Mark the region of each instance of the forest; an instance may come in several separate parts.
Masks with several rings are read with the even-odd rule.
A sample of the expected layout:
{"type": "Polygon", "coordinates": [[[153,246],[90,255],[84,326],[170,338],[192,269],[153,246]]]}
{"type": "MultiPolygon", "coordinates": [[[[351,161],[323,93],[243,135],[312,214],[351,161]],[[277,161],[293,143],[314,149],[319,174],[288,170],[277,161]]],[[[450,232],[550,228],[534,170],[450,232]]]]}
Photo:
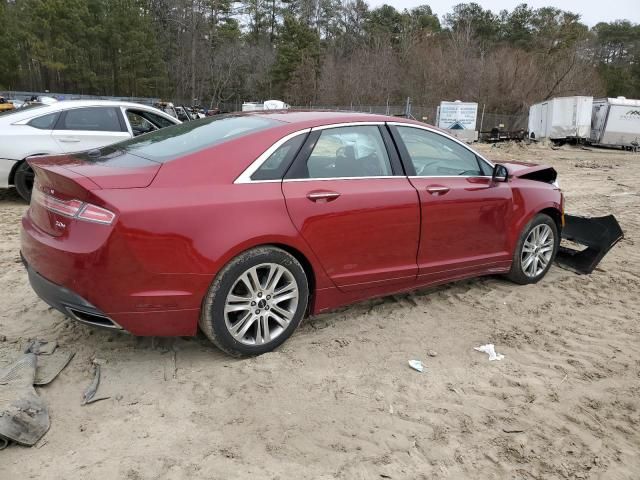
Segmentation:
{"type": "Polygon", "coordinates": [[[550,7],[535,9],[523,3],[510,11],[492,12],[475,3],[461,3],[439,18],[428,5],[401,11],[387,4],[373,9],[365,0],[253,0],[238,2],[226,0],[0,0],[0,89],[164,98],[212,106],[225,102],[256,101],[277,97],[293,105],[369,105],[402,104],[407,96],[419,105],[435,105],[442,100],[478,101],[490,111],[514,115],[527,110],[530,104],[550,97],[577,94],[640,97],[640,26],[625,20],[588,26],[581,22],[579,14],[550,7]]]}

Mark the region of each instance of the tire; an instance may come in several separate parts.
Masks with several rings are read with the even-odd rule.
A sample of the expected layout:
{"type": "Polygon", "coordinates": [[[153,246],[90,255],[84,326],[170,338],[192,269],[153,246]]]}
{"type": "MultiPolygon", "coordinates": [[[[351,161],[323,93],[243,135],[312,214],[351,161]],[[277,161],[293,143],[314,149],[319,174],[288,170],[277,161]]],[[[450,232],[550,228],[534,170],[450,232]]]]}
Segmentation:
{"type": "Polygon", "coordinates": [[[560,241],[559,229],[554,220],[546,214],[537,214],[524,228],[517,243],[514,253],[511,269],[507,276],[512,281],[519,284],[531,284],[536,283],[544,277],[550,268],[555,258],[560,241]]]}
{"type": "Polygon", "coordinates": [[[201,329],[210,340],[220,349],[233,356],[246,356],[257,355],[271,351],[279,346],[290,336],[300,323],[306,311],[309,293],[308,280],[303,268],[297,259],[282,249],[265,246],[249,250],[232,259],[216,276],[204,300],[199,323],[201,329]]]}
{"type": "Polygon", "coordinates": [[[19,195],[28,203],[30,202],[34,179],[34,173],[32,169],[26,161],[22,161],[16,169],[14,176],[14,184],[19,195]]]}

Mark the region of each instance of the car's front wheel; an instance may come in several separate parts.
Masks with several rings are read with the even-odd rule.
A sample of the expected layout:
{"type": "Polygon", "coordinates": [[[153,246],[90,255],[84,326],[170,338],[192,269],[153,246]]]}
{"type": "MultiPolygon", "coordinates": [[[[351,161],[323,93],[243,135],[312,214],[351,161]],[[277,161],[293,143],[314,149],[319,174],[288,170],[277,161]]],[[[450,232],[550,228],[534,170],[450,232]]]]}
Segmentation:
{"type": "Polygon", "coordinates": [[[309,294],[307,277],[303,268],[297,259],[284,250],[273,247],[258,247],[243,253],[230,261],[219,273],[214,280],[205,298],[199,323],[202,330],[209,339],[222,350],[234,356],[251,355],[258,355],[272,350],[281,344],[291,335],[302,319],[305,313],[309,294]]]}
{"type": "Polygon", "coordinates": [[[559,230],[554,220],[546,214],[538,214],[531,220],[523,230],[517,243],[513,258],[512,265],[508,278],[516,283],[523,284],[536,283],[546,275],[555,257],[560,241],[559,230]]]}
{"type": "Polygon", "coordinates": [[[26,202],[30,202],[34,181],[35,175],[32,169],[26,161],[22,161],[15,170],[14,179],[14,184],[18,193],[26,202]]]}

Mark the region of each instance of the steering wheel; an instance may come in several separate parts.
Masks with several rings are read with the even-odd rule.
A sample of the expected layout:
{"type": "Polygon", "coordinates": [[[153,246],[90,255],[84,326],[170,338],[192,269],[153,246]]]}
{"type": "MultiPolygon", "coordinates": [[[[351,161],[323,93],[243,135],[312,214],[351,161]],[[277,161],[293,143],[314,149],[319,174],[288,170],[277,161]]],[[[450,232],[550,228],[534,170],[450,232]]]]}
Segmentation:
{"type": "Polygon", "coordinates": [[[427,168],[438,163],[437,159],[433,161],[430,161],[422,165],[422,166],[419,171],[416,172],[417,177],[418,176],[420,176],[424,175],[427,168]]]}

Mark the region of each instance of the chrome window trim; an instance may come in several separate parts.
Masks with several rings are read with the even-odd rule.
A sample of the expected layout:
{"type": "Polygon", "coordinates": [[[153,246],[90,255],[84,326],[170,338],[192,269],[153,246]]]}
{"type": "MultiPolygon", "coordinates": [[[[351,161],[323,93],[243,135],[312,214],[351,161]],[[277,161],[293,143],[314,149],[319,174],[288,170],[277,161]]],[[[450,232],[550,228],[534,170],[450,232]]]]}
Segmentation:
{"type": "MultiPolygon", "coordinates": [[[[277,141],[255,160],[234,180],[233,184],[260,183],[273,183],[285,181],[323,180],[331,180],[331,178],[321,179],[293,179],[287,180],[283,179],[271,180],[252,180],[251,177],[274,152],[282,145],[289,140],[299,135],[325,129],[347,127],[352,126],[356,127],[361,126],[376,126],[385,125],[384,121],[371,121],[367,122],[349,122],[323,125],[304,129],[289,134],[277,141]]],[[[387,178],[404,177],[404,175],[390,175],[392,176],[374,177],[343,177],[338,179],[381,178],[387,178]]]]}
{"type": "Polygon", "coordinates": [[[252,180],[251,177],[274,152],[281,146],[289,140],[299,135],[311,132],[311,127],[288,134],[274,143],[255,160],[235,179],[234,184],[278,182],[282,182],[282,179],[272,180],[252,180]]]}
{"type": "Polygon", "coordinates": [[[482,155],[471,148],[465,143],[454,137],[444,132],[438,130],[434,128],[427,126],[413,124],[400,122],[387,122],[388,125],[407,127],[411,127],[431,132],[437,134],[453,141],[459,144],[471,152],[486,163],[492,169],[494,168],[494,164],[488,160],[482,155]]]}
{"type": "Polygon", "coordinates": [[[351,177],[333,177],[311,178],[282,179],[282,182],[297,182],[320,181],[343,180],[360,180],[383,179],[396,179],[400,178],[404,179],[408,178],[404,175],[388,175],[386,176],[373,176],[351,177]]]}
{"type": "Polygon", "coordinates": [[[492,176],[480,175],[447,175],[437,176],[439,175],[423,176],[414,175],[412,176],[408,176],[409,179],[413,179],[436,178],[485,178],[489,179],[493,178],[492,176]]]}
{"type": "Polygon", "coordinates": [[[385,125],[385,121],[365,121],[361,122],[350,122],[331,124],[317,126],[312,128],[311,130],[314,131],[329,129],[334,128],[355,127],[364,126],[376,126],[385,125]]]}
{"type": "Polygon", "coordinates": [[[411,176],[401,175],[354,177],[312,178],[290,179],[256,180],[252,180],[251,177],[262,165],[278,148],[289,140],[299,135],[309,133],[313,131],[354,126],[372,126],[389,125],[415,128],[431,132],[442,136],[459,144],[475,155],[483,161],[493,170],[494,164],[472,149],[468,145],[452,136],[433,128],[426,126],[400,122],[369,121],[367,122],[350,122],[322,125],[310,128],[303,129],[289,134],[277,141],[266,150],[255,160],[234,180],[233,184],[261,183],[301,182],[308,181],[349,180],[383,179],[388,178],[407,178],[411,179],[430,178],[492,178],[491,176],[481,175],[449,176],[445,175],[441,176],[421,176],[415,175],[411,176]]]}

